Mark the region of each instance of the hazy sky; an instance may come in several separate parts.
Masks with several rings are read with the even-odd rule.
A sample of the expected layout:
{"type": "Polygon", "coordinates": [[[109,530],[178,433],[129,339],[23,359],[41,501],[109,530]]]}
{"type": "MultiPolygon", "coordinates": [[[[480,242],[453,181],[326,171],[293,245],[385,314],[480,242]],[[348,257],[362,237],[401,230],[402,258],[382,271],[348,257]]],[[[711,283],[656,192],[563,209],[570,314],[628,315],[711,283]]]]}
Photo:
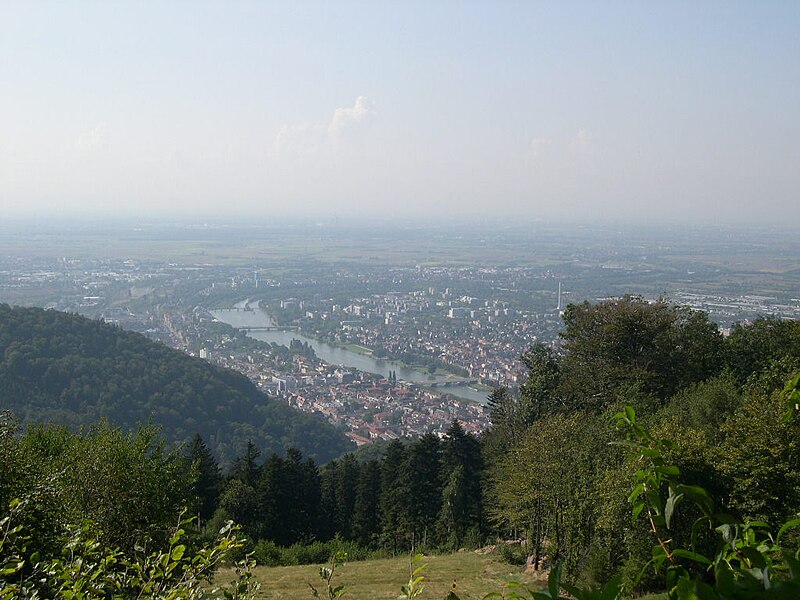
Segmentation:
{"type": "Polygon", "coordinates": [[[800,1],[536,2],[338,1],[318,2],[56,2],[0,1],[0,208],[7,214],[76,214],[331,215],[410,216],[421,214],[523,218],[597,218],[609,220],[715,220],[800,221],[800,1]]]}

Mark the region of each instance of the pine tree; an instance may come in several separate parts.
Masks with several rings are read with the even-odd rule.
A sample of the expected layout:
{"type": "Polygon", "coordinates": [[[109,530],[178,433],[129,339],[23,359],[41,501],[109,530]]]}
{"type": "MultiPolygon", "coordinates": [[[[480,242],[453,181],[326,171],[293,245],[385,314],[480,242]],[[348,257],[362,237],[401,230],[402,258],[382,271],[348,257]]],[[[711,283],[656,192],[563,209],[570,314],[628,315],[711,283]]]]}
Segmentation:
{"type": "Polygon", "coordinates": [[[416,547],[420,544],[424,547],[428,545],[440,510],[442,486],[441,477],[441,445],[439,439],[430,432],[413,444],[401,471],[401,479],[405,484],[405,489],[409,492],[401,497],[402,507],[411,531],[411,546],[416,547]]]}
{"type": "Polygon", "coordinates": [[[336,512],[336,483],[337,461],[331,461],[324,466],[320,473],[320,484],[321,490],[319,507],[316,520],[316,530],[318,538],[324,541],[332,539],[336,532],[335,518],[336,512]]]}
{"type": "Polygon", "coordinates": [[[252,440],[248,440],[244,454],[235,460],[229,472],[229,479],[238,479],[252,487],[256,487],[260,474],[260,468],[257,461],[261,454],[260,450],[256,447],[252,440]]]}
{"type": "Polygon", "coordinates": [[[373,546],[377,538],[379,527],[380,479],[380,466],[378,461],[370,461],[361,465],[356,491],[352,521],[352,538],[363,546],[373,546]]]}
{"type": "Polygon", "coordinates": [[[407,456],[406,446],[399,440],[393,440],[388,446],[380,465],[380,490],[381,539],[384,546],[391,549],[394,556],[399,552],[404,538],[404,509],[402,500],[406,492],[406,486],[401,479],[402,468],[407,456]]]}
{"type": "Polygon", "coordinates": [[[190,465],[196,478],[193,487],[194,493],[198,500],[198,510],[199,518],[203,521],[208,520],[213,514],[217,506],[222,486],[222,478],[219,466],[215,458],[198,432],[194,438],[189,448],[188,459],[190,465]]]}
{"type": "Polygon", "coordinates": [[[334,522],[337,531],[344,539],[352,539],[351,527],[354,508],[359,469],[355,457],[351,454],[346,454],[338,460],[335,483],[335,495],[336,501],[334,522]]]}
{"type": "Polygon", "coordinates": [[[438,523],[442,540],[455,548],[460,547],[468,530],[472,528],[480,535],[483,528],[484,512],[482,490],[482,481],[483,463],[480,442],[472,435],[466,434],[458,421],[454,420],[442,444],[442,480],[445,484],[442,495],[442,508],[439,515],[438,523]]]}

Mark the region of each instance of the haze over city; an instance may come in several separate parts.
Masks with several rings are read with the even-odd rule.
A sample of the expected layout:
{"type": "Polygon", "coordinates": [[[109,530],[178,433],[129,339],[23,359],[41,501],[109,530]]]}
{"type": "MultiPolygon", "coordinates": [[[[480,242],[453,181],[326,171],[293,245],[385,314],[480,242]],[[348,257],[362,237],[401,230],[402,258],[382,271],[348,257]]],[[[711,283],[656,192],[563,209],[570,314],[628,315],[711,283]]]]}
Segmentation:
{"type": "Polygon", "coordinates": [[[3,2],[0,14],[0,206],[5,216],[103,217],[207,215],[211,217],[352,216],[413,218],[488,215],[510,219],[583,219],[679,222],[798,222],[800,138],[800,4],[793,2],[745,3],[519,2],[337,2],[49,3],[3,2]]]}

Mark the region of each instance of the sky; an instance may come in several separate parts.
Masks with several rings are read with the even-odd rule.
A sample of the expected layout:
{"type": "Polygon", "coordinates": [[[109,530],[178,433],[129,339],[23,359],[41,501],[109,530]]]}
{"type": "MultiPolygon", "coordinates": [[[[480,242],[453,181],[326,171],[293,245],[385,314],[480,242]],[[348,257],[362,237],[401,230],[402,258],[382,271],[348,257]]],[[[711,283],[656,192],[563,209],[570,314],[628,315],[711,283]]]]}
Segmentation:
{"type": "Polygon", "coordinates": [[[800,2],[610,1],[371,1],[200,2],[196,1],[62,2],[1,0],[0,5],[0,215],[103,216],[332,217],[554,219],[688,223],[800,223],[800,2]]]}

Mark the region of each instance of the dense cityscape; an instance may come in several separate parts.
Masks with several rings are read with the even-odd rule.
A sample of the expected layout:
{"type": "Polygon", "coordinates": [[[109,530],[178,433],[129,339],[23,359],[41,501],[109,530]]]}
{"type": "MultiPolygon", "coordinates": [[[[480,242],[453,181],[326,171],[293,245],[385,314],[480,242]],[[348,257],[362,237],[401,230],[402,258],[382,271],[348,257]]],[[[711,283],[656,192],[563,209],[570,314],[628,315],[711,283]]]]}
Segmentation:
{"type": "MultiPolygon", "coordinates": [[[[90,258],[5,255],[0,266],[0,299],[84,314],[141,333],[187,353],[245,373],[261,390],[302,410],[324,416],[359,444],[433,432],[442,435],[455,418],[470,432],[482,432],[489,424],[485,398],[498,386],[516,390],[525,371],[520,357],[537,341],[559,350],[561,315],[569,303],[640,292],[626,281],[662,278],[657,285],[667,291],[676,265],[667,258],[661,272],[643,259],[641,246],[614,248],[612,261],[603,246],[542,265],[494,265],[478,267],[455,264],[383,264],[373,267],[366,260],[334,265],[296,259],[288,270],[279,265],[160,260],[156,258],[90,258]]],[[[764,313],[784,318],[800,318],[800,299],[791,296],[791,274],[785,282],[764,277],[764,284],[739,294],[736,269],[722,269],[699,262],[684,273],[681,287],[668,296],[673,302],[706,311],[726,332],[732,324],[764,313]]],[[[654,299],[664,294],[652,294],[653,284],[642,294],[654,299]]]]}

